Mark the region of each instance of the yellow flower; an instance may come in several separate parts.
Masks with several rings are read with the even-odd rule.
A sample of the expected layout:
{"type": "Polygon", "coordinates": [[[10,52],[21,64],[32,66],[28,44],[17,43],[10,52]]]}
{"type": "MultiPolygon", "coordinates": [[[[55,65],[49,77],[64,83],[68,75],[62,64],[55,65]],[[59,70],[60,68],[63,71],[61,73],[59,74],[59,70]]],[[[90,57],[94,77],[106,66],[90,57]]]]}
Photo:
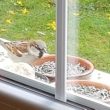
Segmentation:
{"type": "Polygon", "coordinates": [[[52,6],[49,4],[46,6],[49,8],[52,6]]]}
{"type": "Polygon", "coordinates": [[[108,17],[110,17],[110,14],[108,13],[105,15],[108,17]]]}
{"type": "Polygon", "coordinates": [[[17,0],[17,2],[16,2],[18,5],[23,6],[23,4],[21,0],[17,0]]]}
{"type": "Polygon", "coordinates": [[[6,32],[8,30],[3,28],[1,30],[0,28],[0,32],[6,32]]]}
{"type": "Polygon", "coordinates": [[[110,32],[107,33],[110,35],[110,32]]]}
{"type": "Polygon", "coordinates": [[[110,21],[110,14],[108,12],[106,15],[110,21]]]}
{"type": "Polygon", "coordinates": [[[22,14],[26,14],[30,12],[25,8],[21,10],[22,14]]]}
{"type": "Polygon", "coordinates": [[[48,25],[51,29],[55,31],[56,29],[56,22],[54,21],[50,22],[52,23],[48,23],[48,25]]]}
{"type": "Polygon", "coordinates": [[[7,12],[10,14],[15,15],[15,12],[11,10],[7,12]]]}
{"type": "Polygon", "coordinates": [[[12,22],[12,20],[10,19],[6,19],[6,21],[5,22],[9,24],[13,23],[12,22]]]}

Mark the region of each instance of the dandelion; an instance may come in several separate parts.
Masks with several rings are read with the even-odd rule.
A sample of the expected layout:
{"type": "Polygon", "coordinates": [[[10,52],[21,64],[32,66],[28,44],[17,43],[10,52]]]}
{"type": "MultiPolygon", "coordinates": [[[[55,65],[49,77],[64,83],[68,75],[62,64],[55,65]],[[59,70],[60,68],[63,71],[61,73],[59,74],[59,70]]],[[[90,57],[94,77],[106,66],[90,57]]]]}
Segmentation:
{"type": "Polygon", "coordinates": [[[26,14],[30,12],[25,8],[21,10],[22,14],[26,14]]]}
{"type": "Polygon", "coordinates": [[[110,14],[108,12],[106,15],[110,21],[110,14]]]}
{"type": "Polygon", "coordinates": [[[110,35],[110,32],[107,33],[110,35]]]}
{"type": "Polygon", "coordinates": [[[49,8],[52,6],[49,4],[46,6],[49,8]]]}
{"type": "Polygon", "coordinates": [[[1,30],[0,28],[0,32],[6,32],[8,30],[3,28],[1,30]]]}
{"type": "Polygon", "coordinates": [[[16,3],[21,6],[23,6],[23,5],[22,1],[18,0],[17,1],[16,3]]]}
{"type": "Polygon", "coordinates": [[[15,12],[11,10],[7,12],[10,13],[8,14],[15,15],[15,12]]]}
{"type": "Polygon", "coordinates": [[[12,22],[12,20],[10,19],[6,19],[6,21],[5,22],[9,24],[13,23],[12,22]]]}
{"type": "Polygon", "coordinates": [[[50,22],[52,23],[48,23],[48,25],[51,29],[55,31],[56,29],[56,22],[54,21],[50,22]]]}

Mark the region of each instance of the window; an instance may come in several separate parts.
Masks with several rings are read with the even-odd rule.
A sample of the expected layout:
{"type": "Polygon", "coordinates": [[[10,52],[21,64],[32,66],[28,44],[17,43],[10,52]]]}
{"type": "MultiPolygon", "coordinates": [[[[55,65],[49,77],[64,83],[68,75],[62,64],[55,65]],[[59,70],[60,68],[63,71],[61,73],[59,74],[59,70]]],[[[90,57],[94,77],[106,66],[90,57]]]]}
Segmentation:
{"type": "MultiPolygon", "coordinates": [[[[34,84],[35,83],[39,83],[35,84],[35,88],[38,84],[38,88],[45,90],[47,87],[42,87],[42,85],[45,86],[52,85],[53,81],[55,78],[54,77],[50,84],[49,79],[44,75],[39,74],[38,67],[43,60],[42,61],[38,61],[42,56],[46,56],[47,52],[49,54],[55,54],[56,48],[56,43],[55,45],[56,39],[55,35],[56,31],[56,5],[53,1],[49,0],[34,0],[30,1],[26,0],[13,0],[9,1],[3,0],[5,1],[0,1],[0,11],[1,15],[0,20],[1,18],[0,29],[0,57],[0,65],[1,71],[3,71],[2,75],[18,81],[26,83],[28,85],[34,86],[34,84]],[[38,65],[36,61],[40,63],[38,65]]],[[[48,72],[44,67],[45,66],[49,66],[47,65],[49,64],[40,67],[45,69],[41,72],[46,71],[48,72]]],[[[53,87],[52,90],[51,89],[47,89],[47,91],[51,91],[54,93],[53,87]]]]}
{"type": "MultiPolygon", "coordinates": [[[[20,82],[34,87],[50,93],[55,94],[55,98],[65,102],[68,100],[90,107],[94,109],[106,110],[110,108],[109,102],[110,98],[110,91],[109,84],[107,84],[110,79],[109,72],[109,64],[110,66],[109,57],[110,44],[109,33],[109,4],[110,4],[108,0],[104,1],[94,0],[88,1],[90,0],[56,0],[46,0],[35,0],[31,1],[23,0],[14,0],[10,1],[0,1],[1,17],[0,33],[2,37],[0,42],[2,46],[5,45],[7,49],[5,47],[5,52],[1,52],[0,62],[1,69],[0,75],[20,82]],[[36,40],[36,39],[40,39],[47,43],[48,54],[41,55],[46,50],[44,42],[32,42],[36,40]],[[34,61],[32,60],[25,63],[23,62],[26,60],[29,60],[34,57],[29,57],[25,59],[26,57],[31,55],[35,57],[34,61]],[[17,58],[22,58],[24,54],[25,58],[20,61],[20,63],[16,62],[17,58]],[[15,41],[17,40],[21,42],[14,42],[10,43],[9,41],[15,41]],[[11,56],[13,60],[7,58],[11,56]],[[12,51],[10,52],[7,55],[7,51],[12,51]],[[9,40],[5,42],[3,39],[9,40]],[[57,10],[57,18],[56,15],[56,8],[57,10]],[[14,57],[11,55],[15,54],[14,57]],[[57,34],[55,33],[57,29],[57,34]],[[56,16],[57,22],[55,19],[56,16]],[[57,35],[57,37],[54,36],[57,35]]],[[[4,50],[1,46],[0,50],[4,50]]]]}
{"type": "MultiPolygon", "coordinates": [[[[76,62],[76,68],[79,70],[77,71],[82,70],[86,71],[86,69],[88,69],[93,68],[92,66],[94,66],[94,71],[90,74],[90,76],[82,74],[77,74],[77,81],[72,79],[71,83],[69,86],[68,84],[67,89],[70,85],[69,91],[73,93],[74,91],[74,97],[73,99],[72,95],[68,95],[71,100],[91,107],[92,108],[94,104],[94,109],[102,110],[109,109],[109,105],[107,101],[103,96],[109,94],[109,89],[108,89],[110,77],[109,72],[109,67],[110,63],[109,60],[110,60],[109,56],[110,46],[109,27],[110,20],[109,19],[109,8],[110,2],[107,0],[106,1],[102,0],[103,1],[97,0],[78,0],[80,1],[74,0],[68,0],[68,8],[69,6],[68,15],[68,24],[69,22],[68,29],[68,46],[67,50],[70,50],[69,55],[71,55],[75,53],[70,53],[71,51],[74,52],[75,51],[71,47],[75,46],[77,50],[76,56],[87,60],[91,62],[93,65],[89,68],[88,67],[84,62],[80,60],[76,62]],[[69,42],[69,40],[71,36],[71,40],[69,42]],[[84,68],[80,67],[83,65],[84,68]],[[73,29],[75,31],[70,31],[73,29]],[[77,32],[77,28],[78,30],[79,28],[78,33],[77,32]]],[[[68,69],[70,75],[71,71],[69,71],[72,67],[68,69]]],[[[74,73],[77,73],[76,69],[74,73]]],[[[71,60],[67,63],[71,62],[71,60]]],[[[81,72],[82,71],[78,72],[81,73],[81,72]]]]}

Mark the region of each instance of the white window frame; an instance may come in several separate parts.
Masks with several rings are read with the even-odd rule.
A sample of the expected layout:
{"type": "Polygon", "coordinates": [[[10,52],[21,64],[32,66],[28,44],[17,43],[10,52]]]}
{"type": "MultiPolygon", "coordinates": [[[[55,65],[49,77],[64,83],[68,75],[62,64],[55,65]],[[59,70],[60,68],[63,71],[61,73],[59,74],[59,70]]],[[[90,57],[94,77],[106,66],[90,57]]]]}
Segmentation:
{"type": "Polygon", "coordinates": [[[94,100],[93,99],[82,96],[76,94],[66,93],[66,69],[67,59],[66,54],[67,56],[67,1],[69,0],[57,0],[57,47],[56,62],[57,66],[56,81],[56,91],[55,88],[51,85],[49,85],[45,83],[35,80],[31,79],[21,76],[18,75],[14,73],[12,73],[8,71],[0,69],[0,75],[13,80],[23,83],[27,85],[29,85],[35,88],[40,89],[44,91],[48,92],[52,94],[55,94],[55,98],[58,100],[60,100],[66,102],[67,99],[74,102],[84,105],[97,110],[110,110],[110,105],[94,100]],[[66,95],[66,94],[67,94],[67,98],[66,95]]]}
{"type": "Polygon", "coordinates": [[[55,98],[62,101],[66,102],[66,82],[65,84],[66,80],[66,76],[67,68],[66,70],[67,66],[66,68],[67,64],[67,0],[57,0],[57,21],[56,19],[57,23],[57,47],[56,51],[57,49],[56,65],[57,69],[56,67],[56,87],[55,98]]]}

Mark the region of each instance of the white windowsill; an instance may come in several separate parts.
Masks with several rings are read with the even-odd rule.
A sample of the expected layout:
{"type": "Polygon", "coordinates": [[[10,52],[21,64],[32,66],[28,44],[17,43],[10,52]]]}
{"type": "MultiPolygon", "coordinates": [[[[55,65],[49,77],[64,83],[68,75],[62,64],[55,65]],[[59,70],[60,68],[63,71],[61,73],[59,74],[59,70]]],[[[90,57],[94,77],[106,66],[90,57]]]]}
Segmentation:
{"type": "Polygon", "coordinates": [[[110,86],[110,74],[105,72],[100,71],[95,69],[91,75],[91,76],[88,80],[94,81],[105,84],[110,86]]]}
{"type": "Polygon", "coordinates": [[[7,104],[11,107],[16,108],[16,110],[22,109],[25,110],[23,109],[32,110],[59,110],[60,107],[60,110],[91,110],[80,106],[71,106],[65,103],[58,101],[53,98],[48,97],[40,94],[37,94],[35,91],[35,93],[31,91],[29,91],[26,89],[18,87],[14,85],[12,85],[1,80],[0,83],[0,105],[1,103],[1,102],[7,104]],[[39,109],[36,109],[37,108],[39,109]]]}
{"type": "MultiPolygon", "coordinates": [[[[3,70],[3,72],[1,69],[0,75],[3,76],[4,76],[10,79],[14,79],[19,82],[21,82],[25,84],[29,85],[36,88],[36,84],[37,86],[37,88],[54,94],[55,90],[54,92],[54,83],[51,84],[39,83],[39,81],[31,80],[27,78],[17,75],[16,74],[7,72],[3,70]]],[[[95,69],[91,75],[88,80],[94,81],[102,83],[107,84],[109,85],[110,79],[110,75],[104,72],[96,70],[95,69]]],[[[70,94],[68,98],[69,100],[70,98],[70,100],[78,103],[81,104],[91,107],[93,107],[91,106],[96,104],[94,103],[98,103],[93,101],[88,103],[88,99],[87,101],[84,97],[84,99],[81,97],[77,96],[77,98],[74,98],[72,94],[72,97],[70,94]],[[93,104],[90,106],[88,105],[93,104]]],[[[4,87],[9,85],[4,84],[6,85],[4,86],[1,82],[0,80],[0,83],[1,84],[3,85],[1,86],[0,84],[0,91],[0,93],[3,89],[8,95],[9,91],[7,91],[7,89],[9,87],[4,88],[4,87]]],[[[107,108],[105,106],[107,106],[100,103],[99,104],[98,108],[99,107],[103,108],[101,109],[96,109],[99,110],[104,110],[105,108],[107,109],[105,110],[109,110],[109,105],[107,108]],[[99,105],[101,104],[102,106],[99,105]]],[[[11,95],[13,94],[13,90],[8,89],[9,90],[10,90],[11,95]]],[[[18,88],[14,87],[15,89],[16,92],[18,88]]],[[[17,95],[15,96],[21,96],[19,95],[15,94],[17,95]]],[[[94,107],[97,108],[97,107],[98,106],[94,107]]],[[[48,101],[43,101],[46,102],[48,101]]],[[[55,103],[57,102],[56,100],[55,103]]],[[[50,109],[53,110],[55,109],[50,109]]],[[[18,91],[17,93],[19,93],[18,91]]],[[[55,110],[57,110],[56,108],[55,110]]],[[[34,100],[35,102],[35,99],[34,100]]]]}

